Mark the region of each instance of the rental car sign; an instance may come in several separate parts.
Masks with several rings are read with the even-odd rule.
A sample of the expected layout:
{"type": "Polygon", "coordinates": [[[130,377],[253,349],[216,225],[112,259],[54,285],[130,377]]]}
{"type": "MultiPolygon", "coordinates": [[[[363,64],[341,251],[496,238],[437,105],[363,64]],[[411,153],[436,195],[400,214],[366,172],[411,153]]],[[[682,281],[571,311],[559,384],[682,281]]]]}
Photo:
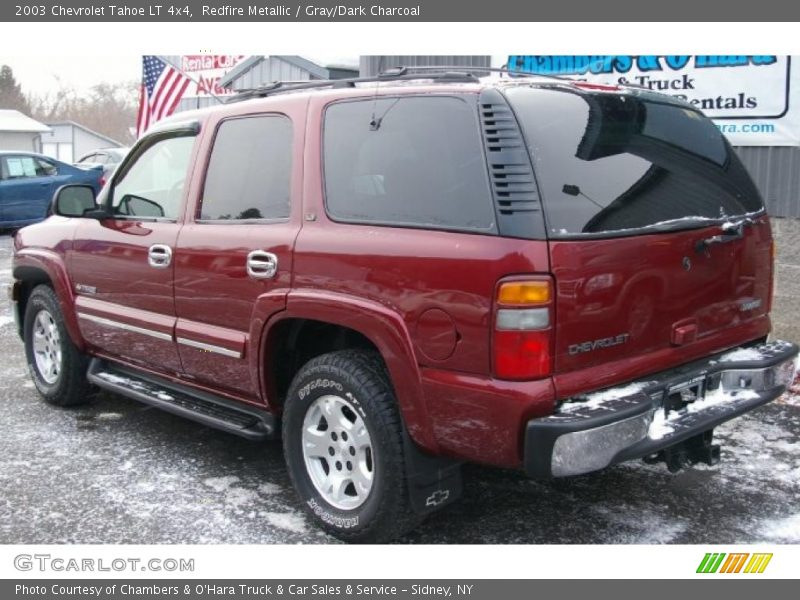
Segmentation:
{"type": "Polygon", "coordinates": [[[200,97],[212,95],[217,96],[232,94],[233,90],[219,86],[219,80],[230,70],[235,67],[244,56],[230,55],[205,55],[182,55],[180,67],[182,71],[190,76],[193,82],[186,91],[183,97],[188,98],[200,97]]]}
{"type": "Polygon", "coordinates": [[[555,56],[513,55],[508,57],[507,64],[510,71],[571,76],[592,82],[634,85],[683,98],[711,117],[734,145],[751,146],[800,146],[800,111],[796,108],[800,99],[798,72],[800,57],[768,55],[739,56],[727,55],[701,55],[647,56],[619,55],[555,56]]]}

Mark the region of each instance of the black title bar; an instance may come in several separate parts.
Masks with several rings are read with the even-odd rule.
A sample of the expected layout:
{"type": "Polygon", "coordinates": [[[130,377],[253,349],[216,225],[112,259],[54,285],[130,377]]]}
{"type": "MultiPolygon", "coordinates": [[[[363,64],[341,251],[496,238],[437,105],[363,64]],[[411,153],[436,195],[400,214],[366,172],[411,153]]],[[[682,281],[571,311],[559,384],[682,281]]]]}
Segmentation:
{"type": "Polygon", "coordinates": [[[344,0],[294,1],[198,0],[153,1],[131,0],[107,1],[85,0],[11,0],[0,5],[0,21],[9,22],[321,22],[367,22],[372,21],[415,22],[550,22],[557,21],[632,22],[636,21],[709,22],[709,27],[720,27],[720,22],[780,22],[800,20],[800,3],[783,0],[761,0],[757,3],[734,0],[664,0],[652,2],[637,0],[484,0],[344,0]]]}

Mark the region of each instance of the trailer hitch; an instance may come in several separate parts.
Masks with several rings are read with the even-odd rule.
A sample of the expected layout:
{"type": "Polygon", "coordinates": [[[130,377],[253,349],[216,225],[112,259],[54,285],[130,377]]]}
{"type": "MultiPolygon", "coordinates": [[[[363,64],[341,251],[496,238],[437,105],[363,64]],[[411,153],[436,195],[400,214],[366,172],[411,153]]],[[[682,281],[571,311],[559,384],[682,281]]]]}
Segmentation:
{"type": "Polygon", "coordinates": [[[660,451],[643,459],[648,464],[654,464],[660,462],[664,462],[671,474],[697,463],[703,463],[711,466],[720,462],[720,446],[712,443],[713,437],[713,429],[687,439],[675,445],[660,451]]]}

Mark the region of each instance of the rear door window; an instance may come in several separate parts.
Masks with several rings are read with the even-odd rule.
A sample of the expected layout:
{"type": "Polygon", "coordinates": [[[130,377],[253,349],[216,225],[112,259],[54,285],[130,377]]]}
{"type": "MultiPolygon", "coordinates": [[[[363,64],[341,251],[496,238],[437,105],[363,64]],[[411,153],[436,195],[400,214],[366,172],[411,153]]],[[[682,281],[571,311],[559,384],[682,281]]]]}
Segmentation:
{"type": "Polygon", "coordinates": [[[324,127],[324,165],[327,213],[336,221],[492,233],[497,231],[475,100],[456,97],[412,97],[384,97],[360,101],[346,101],[333,104],[326,109],[324,127]]]}
{"type": "Polygon", "coordinates": [[[207,172],[200,210],[200,220],[223,221],[237,221],[255,219],[287,219],[290,214],[290,194],[292,143],[292,124],[288,118],[279,114],[231,119],[222,122],[217,132],[207,172]]]}
{"type": "Polygon", "coordinates": [[[702,226],[721,220],[763,210],[761,197],[739,159],[713,123],[696,110],[648,95],[605,93],[585,93],[547,89],[516,88],[507,90],[507,96],[519,119],[529,148],[542,194],[550,237],[603,236],[635,233],[643,229],[668,230],[702,226]]]}

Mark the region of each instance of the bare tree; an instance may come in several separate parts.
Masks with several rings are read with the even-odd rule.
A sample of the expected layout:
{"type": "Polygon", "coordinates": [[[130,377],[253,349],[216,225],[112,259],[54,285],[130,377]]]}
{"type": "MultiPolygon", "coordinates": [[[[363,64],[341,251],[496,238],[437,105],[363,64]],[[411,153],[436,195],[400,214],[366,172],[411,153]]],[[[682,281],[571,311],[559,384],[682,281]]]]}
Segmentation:
{"type": "Polygon", "coordinates": [[[74,88],[61,85],[55,93],[41,96],[31,95],[29,99],[33,117],[43,122],[73,121],[120,142],[126,144],[132,143],[136,137],[130,132],[135,125],[138,99],[138,85],[135,81],[126,83],[101,83],[92,87],[88,94],[80,94],[74,88]]]}

